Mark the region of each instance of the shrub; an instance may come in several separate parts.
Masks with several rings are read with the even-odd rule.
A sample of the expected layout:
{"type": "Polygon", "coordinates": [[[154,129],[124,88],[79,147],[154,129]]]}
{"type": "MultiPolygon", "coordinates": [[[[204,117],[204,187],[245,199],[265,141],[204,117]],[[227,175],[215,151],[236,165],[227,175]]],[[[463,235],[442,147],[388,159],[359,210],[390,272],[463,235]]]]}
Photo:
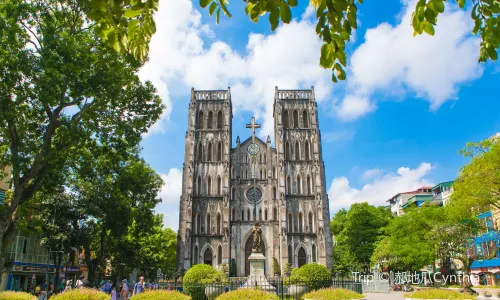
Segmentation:
{"type": "Polygon", "coordinates": [[[475,296],[464,294],[454,291],[442,289],[431,289],[427,290],[422,290],[414,292],[407,294],[405,294],[405,298],[426,299],[475,299],[475,296]]]}
{"type": "Polygon", "coordinates": [[[102,292],[96,290],[84,288],[82,289],[76,289],[70,290],[60,294],[55,295],[50,298],[52,300],[107,300],[111,297],[110,296],[102,292]]]}
{"type": "Polygon", "coordinates": [[[223,282],[227,280],[226,275],[218,271],[209,265],[203,264],[198,264],[191,267],[185,274],[183,278],[183,289],[186,294],[191,296],[196,299],[204,298],[205,292],[205,286],[208,284],[218,282],[223,282]]]}
{"type": "Polygon", "coordinates": [[[322,289],[308,293],[303,296],[303,299],[324,300],[339,300],[356,299],[360,299],[364,297],[363,295],[349,290],[343,289],[333,289],[330,288],[326,289],[322,289]]]}
{"type": "Polygon", "coordinates": [[[37,297],[34,296],[27,293],[23,292],[5,291],[7,292],[0,292],[0,299],[5,300],[37,300],[37,297]]]}
{"type": "Polygon", "coordinates": [[[274,256],[273,258],[273,267],[274,275],[280,275],[281,273],[280,266],[278,261],[274,256]]]}
{"type": "Polygon", "coordinates": [[[134,296],[129,299],[134,300],[191,300],[191,297],[190,297],[176,291],[156,290],[158,291],[146,291],[145,293],[141,293],[134,296]]]}
{"type": "Polygon", "coordinates": [[[309,290],[317,290],[317,289],[330,287],[332,283],[331,279],[331,275],[329,271],[325,266],[315,263],[308,263],[297,269],[293,269],[290,278],[290,284],[299,283],[304,283],[308,284],[309,290]]]}
{"type": "Polygon", "coordinates": [[[216,298],[216,300],[271,300],[277,300],[279,299],[276,295],[268,293],[264,291],[256,289],[240,288],[241,289],[234,290],[230,292],[223,294],[216,298]]]}
{"type": "Polygon", "coordinates": [[[291,266],[289,262],[285,262],[287,263],[284,266],[284,275],[289,276],[290,276],[291,270],[292,270],[291,266]]]}

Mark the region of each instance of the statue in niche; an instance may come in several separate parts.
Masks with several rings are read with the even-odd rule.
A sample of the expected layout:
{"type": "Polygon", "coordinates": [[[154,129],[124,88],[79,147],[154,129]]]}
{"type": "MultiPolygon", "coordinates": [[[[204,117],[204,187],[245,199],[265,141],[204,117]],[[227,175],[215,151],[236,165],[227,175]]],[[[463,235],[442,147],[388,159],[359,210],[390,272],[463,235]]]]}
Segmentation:
{"type": "Polygon", "coordinates": [[[262,230],[259,222],[256,222],[253,226],[253,231],[252,229],[253,235],[253,240],[252,253],[263,253],[262,236],[261,237],[262,231],[262,230]]]}

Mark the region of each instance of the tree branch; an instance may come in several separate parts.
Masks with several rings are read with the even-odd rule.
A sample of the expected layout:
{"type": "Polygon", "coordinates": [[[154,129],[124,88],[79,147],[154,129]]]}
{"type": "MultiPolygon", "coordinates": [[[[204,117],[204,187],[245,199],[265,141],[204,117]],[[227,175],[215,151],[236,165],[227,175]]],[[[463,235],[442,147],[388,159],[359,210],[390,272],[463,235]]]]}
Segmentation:
{"type": "MultiPolygon", "coordinates": [[[[42,44],[35,33],[30,29],[32,28],[30,28],[21,21],[20,23],[21,23],[26,30],[28,30],[37,41],[40,46],[41,48],[42,46],[42,44]]],[[[38,47],[35,44],[35,43],[30,40],[30,42],[34,44],[38,51],[40,51],[38,47]]]]}

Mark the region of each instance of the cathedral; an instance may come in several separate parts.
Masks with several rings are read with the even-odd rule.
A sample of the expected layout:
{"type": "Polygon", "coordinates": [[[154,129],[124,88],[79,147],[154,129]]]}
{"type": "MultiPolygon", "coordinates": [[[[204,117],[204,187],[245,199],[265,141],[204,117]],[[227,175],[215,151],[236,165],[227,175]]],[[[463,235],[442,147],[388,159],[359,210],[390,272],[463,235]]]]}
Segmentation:
{"type": "Polygon", "coordinates": [[[209,264],[217,268],[232,261],[232,276],[248,276],[250,272],[248,257],[252,251],[252,227],[257,219],[262,229],[263,254],[266,258],[265,273],[269,276],[274,275],[273,265],[277,261],[282,271],[287,262],[293,267],[299,267],[307,263],[316,262],[332,268],[332,237],[330,231],[329,199],[326,190],[325,172],[322,154],[317,107],[313,87],[309,90],[279,90],[276,86],[274,98],[274,148],[269,137],[264,141],[256,137],[252,144],[251,131],[246,139],[237,138],[235,148],[232,144],[232,106],[230,90],[204,91],[191,90],[186,137],[177,247],[177,271],[187,270],[194,264],[209,264]]]}

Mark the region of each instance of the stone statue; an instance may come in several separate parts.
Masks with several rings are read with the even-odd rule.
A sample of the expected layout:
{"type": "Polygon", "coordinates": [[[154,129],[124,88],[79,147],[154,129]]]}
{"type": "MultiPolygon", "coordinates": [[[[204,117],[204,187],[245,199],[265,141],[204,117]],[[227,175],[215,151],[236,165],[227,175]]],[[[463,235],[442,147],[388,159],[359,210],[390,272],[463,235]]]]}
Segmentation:
{"type": "Polygon", "coordinates": [[[256,222],[253,226],[253,231],[252,229],[253,235],[253,242],[252,253],[263,253],[262,237],[261,236],[262,232],[261,227],[259,222],[256,222]]]}

